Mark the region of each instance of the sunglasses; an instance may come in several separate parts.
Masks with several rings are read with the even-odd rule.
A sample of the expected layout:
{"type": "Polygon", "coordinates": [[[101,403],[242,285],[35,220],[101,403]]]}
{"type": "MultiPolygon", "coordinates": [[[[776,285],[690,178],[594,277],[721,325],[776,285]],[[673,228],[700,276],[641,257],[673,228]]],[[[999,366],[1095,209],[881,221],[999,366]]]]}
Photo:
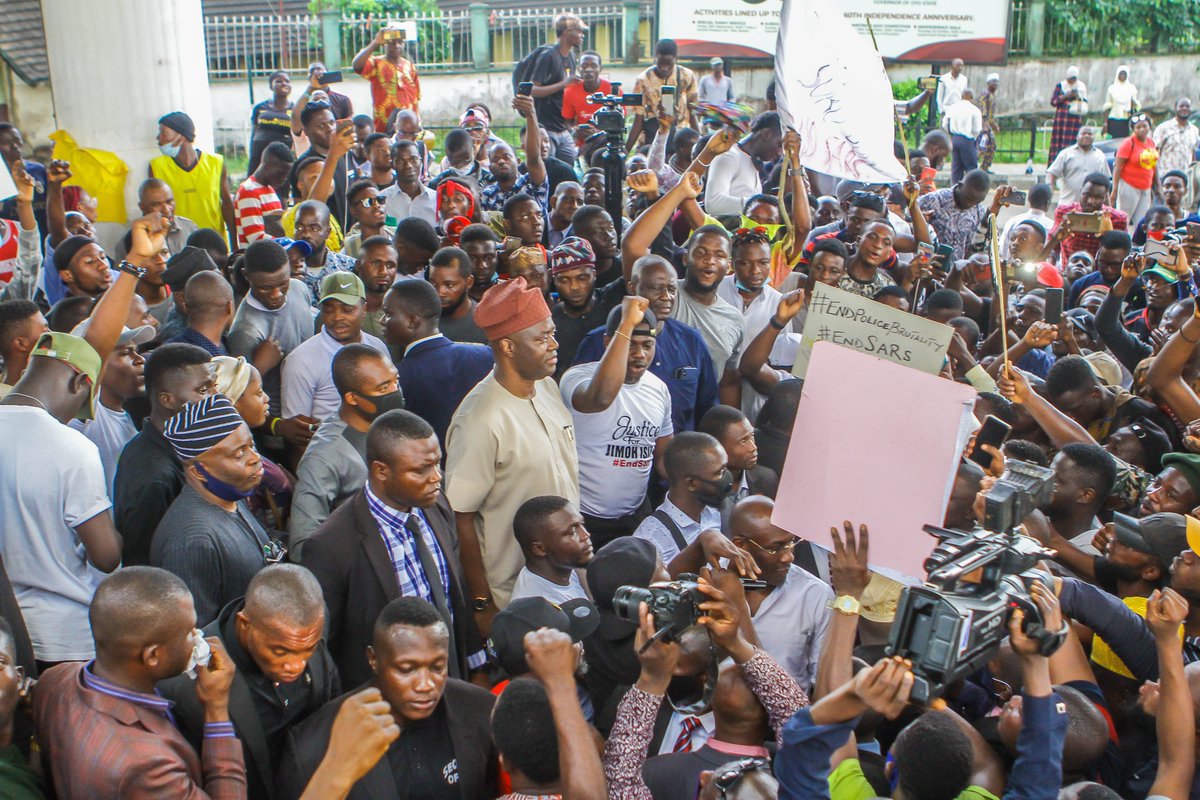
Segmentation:
{"type": "Polygon", "coordinates": [[[766,770],[769,766],[768,759],[760,757],[742,759],[714,776],[712,782],[721,800],[726,800],[732,790],[747,773],[759,770],[766,770]]]}
{"type": "Polygon", "coordinates": [[[380,196],[375,197],[368,197],[357,201],[357,204],[364,208],[370,208],[373,206],[384,206],[386,199],[380,196]]]}

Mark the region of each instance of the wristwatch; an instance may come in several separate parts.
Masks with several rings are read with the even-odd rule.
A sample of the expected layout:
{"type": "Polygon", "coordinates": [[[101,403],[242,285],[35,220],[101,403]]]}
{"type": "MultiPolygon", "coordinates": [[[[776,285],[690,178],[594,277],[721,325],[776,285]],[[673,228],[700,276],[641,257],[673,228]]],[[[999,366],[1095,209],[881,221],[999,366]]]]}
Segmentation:
{"type": "Polygon", "coordinates": [[[473,599],[472,605],[475,612],[484,612],[492,602],[492,598],[489,596],[478,596],[473,599]]]}
{"type": "Polygon", "coordinates": [[[122,260],[117,266],[118,270],[132,275],[139,279],[143,278],[147,274],[147,269],[144,267],[138,267],[126,260],[122,260]]]}
{"type": "Polygon", "coordinates": [[[839,595],[833,602],[831,607],[838,612],[850,616],[855,616],[860,615],[862,606],[859,600],[849,595],[839,595]]]}

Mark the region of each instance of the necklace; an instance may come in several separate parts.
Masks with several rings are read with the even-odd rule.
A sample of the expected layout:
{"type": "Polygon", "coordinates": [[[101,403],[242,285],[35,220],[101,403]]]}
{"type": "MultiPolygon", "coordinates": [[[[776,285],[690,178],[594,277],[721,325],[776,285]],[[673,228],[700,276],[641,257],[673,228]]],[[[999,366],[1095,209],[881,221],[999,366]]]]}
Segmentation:
{"type": "Polygon", "coordinates": [[[8,395],[9,397],[16,396],[23,397],[33,401],[45,411],[49,414],[48,410],[44,404],[39,398],[26,394],[14,391],[10,391],[8,395]]]}

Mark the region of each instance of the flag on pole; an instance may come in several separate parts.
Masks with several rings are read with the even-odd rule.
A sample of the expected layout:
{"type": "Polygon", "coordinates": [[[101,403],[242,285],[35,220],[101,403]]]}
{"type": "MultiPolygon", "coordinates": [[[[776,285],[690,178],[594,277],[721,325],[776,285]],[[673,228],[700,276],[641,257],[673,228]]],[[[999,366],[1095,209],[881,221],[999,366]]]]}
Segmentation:
{"type": "Polygon", "coordinates": [[[904,181],[907,172],[894,155],[894,102],[889,81],[881,59],[873,45],[846,20],[836,0],[783,0],[775,55],[776,99],[783,126],[797,131],[802,138],[801,161],[808,168],[834,176],[869,183],[896,183],[904,181]]]}

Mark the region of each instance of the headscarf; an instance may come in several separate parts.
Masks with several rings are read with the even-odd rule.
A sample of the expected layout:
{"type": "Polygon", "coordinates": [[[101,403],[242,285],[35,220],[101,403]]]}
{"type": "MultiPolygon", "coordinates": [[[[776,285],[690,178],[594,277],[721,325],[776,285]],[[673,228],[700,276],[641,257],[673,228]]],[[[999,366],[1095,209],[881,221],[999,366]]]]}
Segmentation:
{"type": "Polygon", "coordinates": [[[461,193],[467,196],[469,203],[467,217],[473,219],[475,215],[475,201],[473,193],[466,185],[452,180],[443,180],[436,190],[436,204],[437,212],[440,216],[444,205],[455,194],[461,193]]]}
{"type": "Polygon", "coordinates": [[[1129,78],[1130,71],[1128,65],[1120,65],[1117,69],[1117,74],[1108,90],[1108,94],[1113,104],[1110,114],[1115,113],[1122,117],[1127,116],[1131,109],[1136,96],[1137,90],[1129,78]],[[1123,82],[1117,77],[1123,70],[1126,74],[1126,78],[1123,82]]]}
{"type": "Polygon", "coordinates": [[[251,376],[251,366],[244,357],[217,356],[212,359],[212,363],[215,369],[215,389],[217,393],[225,395],[235,403],[240,399],[247,389],[251,376]]]}

